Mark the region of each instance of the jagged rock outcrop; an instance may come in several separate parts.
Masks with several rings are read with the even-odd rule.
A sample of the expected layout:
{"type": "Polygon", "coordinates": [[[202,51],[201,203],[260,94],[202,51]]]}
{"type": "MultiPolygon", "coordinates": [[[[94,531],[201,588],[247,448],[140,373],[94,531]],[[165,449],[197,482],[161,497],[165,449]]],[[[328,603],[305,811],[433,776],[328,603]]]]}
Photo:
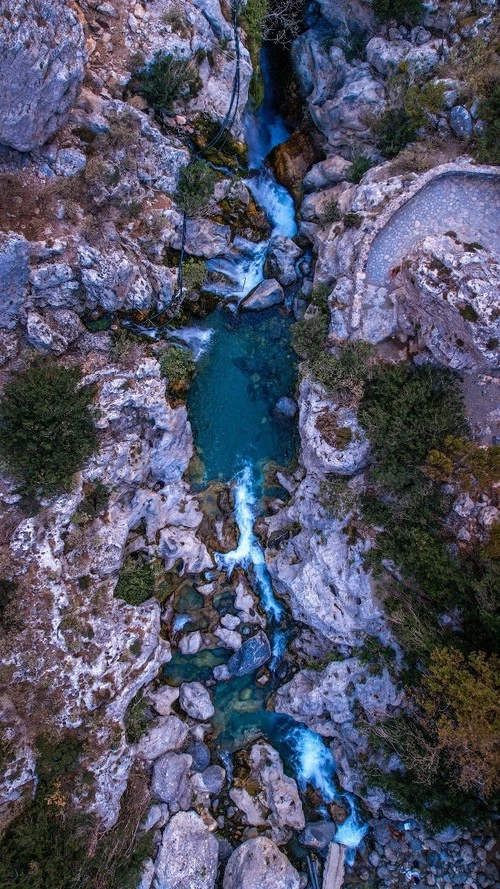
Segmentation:
{"type": "Polygon", "coordinates": [[[84,34],[77,8],[61,0],[4,0],[0,23],[0,143],[23,152],[29,151],[44,144],[65,122],[75,101],[80,86],[83,80],[86,57],[84,34]]]}
{"type": "Polygon", "coordinates": [[[299,875],[295,869],[272,841],[265,837],[258,837],[246,841],[233,852],[226,867],[223,884],[223,889],[299,889],[300,885],[299,875]]]}
{"type": "Polygon", "coordinates": [[[216,879],[218,860],[218,843],[198,814],[192,811],[180,812],[173,817],[163,832],[162,841],[155,862],[154,889],[213,889],[216,879]]]}

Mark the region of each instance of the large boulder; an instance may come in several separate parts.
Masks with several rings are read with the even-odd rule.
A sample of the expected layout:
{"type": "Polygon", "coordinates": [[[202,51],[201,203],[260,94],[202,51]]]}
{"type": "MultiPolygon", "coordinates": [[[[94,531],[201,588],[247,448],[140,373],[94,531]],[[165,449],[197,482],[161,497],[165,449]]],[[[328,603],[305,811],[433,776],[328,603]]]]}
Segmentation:
{"type": "Polygon", "coordinates": [[[210,719],[214,714],[214,707],[209,693],[205,687],[199,682],[192,682],[190,683],[183,683],[180,688],[179,704],[186,713],[193,718],[201,721],[210,719]]]}
{"type": "Polygon", "coordinates": [[[227,666],[229,672],[231,676],[241,676],[253,672],[268,661],[271,657],[271,647],[268,639],[266,635],[263,631],[259,631],[242,645],[240,649],[234,653],[228,661],[227,666]]]}
{"type": "Polygon", "coordinates": [[[292,239],[282,236],[276,236],[270,239],[266,261],[265,270],[268,277],[276,279],[283,287],[293,285],[297,280],[296,263],[302,252],[292,239]]]}
{"type": "Polygon", "coordinates": [[[29,245],[25,238],[12,232],[0,233],[0,327],[12,328],[16,325],[25,297],[29,274],[29,245]]]}
{"type": "Polygon", "coordinates": [[[187,808],[191,800],[191,792],[187,782],[187,775],[193,759],[187,754],[180,754],[168,752],[155,761],[153,771],[151,786],[152,795],[163,802],[182,804],[187,808]]]}
{"type": "Polygon", "coordinates": [[[256,838],[248,840],[236,849],[229,859],[224,876],[223,889],[300,889],[300,878],[298,873],[288,860],[273,842],[265,837],[261,836],[256,838]]]}
{"type": "Polygon", "coordinates": [[[86,56],[84,32],[75,9],[62,0],[3,0],[0,22],[0,142],[20,151],[29,151],[44,144],[66,121],[83,80],[86,56]]]}
{"type": "Polygon", "coordinates": [[[282,286],[274,279],[268,279],[259,284],[252,292],[241,301],[240,306],[241,310],[246,311],[261,311],[284,302],[284,294],[282,286]]]}
{"type": "Polygon", "coordinates": [[[163,833],[162,842],[155,863],[155,889],[213,889],[217,873],[219,844],[202,820],[194,811],[179,813],[172,818],[163,833]]]}

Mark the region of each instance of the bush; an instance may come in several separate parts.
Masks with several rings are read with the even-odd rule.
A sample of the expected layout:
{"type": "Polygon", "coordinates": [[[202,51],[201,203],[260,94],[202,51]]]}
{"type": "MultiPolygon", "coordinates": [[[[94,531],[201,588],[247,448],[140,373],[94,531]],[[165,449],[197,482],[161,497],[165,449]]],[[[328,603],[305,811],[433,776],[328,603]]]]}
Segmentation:
{"type": "Polygon", "coordinates": [[[109,488],[97,480],[87,491],[83,500],[80,504],[75,515],[77,522],[86,522],[96,517],[107,508],[109,499],[109,488]]]}
{"type": "Polygon", "coordinates": [[[142,688],[133,699],[130,704],[125,714],[125,721],[126,739],[129,744],[137,743],[147,729],[149,721],[148,716],[148,706],[142,688]]]}
{"type": "Polygon", "coordinates": [[[114,592],[114,596],[124,600],[127,604],[136,606],[140,605],[154,595],[155,590],[153,569],[149,563],[135,560],[129,560],[125,564],[120,573],[116,587],[114,592]]]}
{"type": "Polygon", "coordinates": [[[212,196],[217,177],[216,173],[206,162],[199,160],[190,163],[182,169],[176,196],[176,202],[188,216],[196,216],[205,208],[212,196]]]}
{"type": "Polygon", "coordinates": [[[325,347],[325,342],[328,332],[328,318],[324,313],[320,312],[313,317],[296,322],[291,329],[291,334],[292,346],[295,352],[303,359],[313,361],[317,356],[319,352],[323,352],[325,347]]]}
{"type": "Polygon", "coordinates": [[[374,129],[377,136],[377,145],[381,152],[388,158],[393,158],[410,142],[416,138],[416,128],[414,120],[405,109],[395,108],[386,110],[374,125],[374,129]]]}
{"type": "Polygon", "coordinates": [[[496,78],[489,83],[486,89],[486,94],[480,103],[479,108],[479,117],[486,122],[486,131],[478,138],[478,159],[483,162],[494,164],[500,164],[500,78],[496,78]]]}
{"type": "Polygon", "coordinates": [[[177,396],[183,395],[187,392],[191,378],[195,371],[195,363],[190,353],[181,347],[171,346],[161,355],[159,361],[161,374],[168,379],[168,390],[170,394],[177,396]]]}
{"type": "Polygon", "coordinates": [[[374,0],[373,5],[373,10],[376,16],[383,21],[392,20],[409,24],[415,24],[423,17],[423,5],[422,0],[374,0]]]}
{"type": "Polygon", "coordinates": [[[364,175],[373,165],[373,164],[370,158],[360,155],[354,159],[348,173],[348,180],[358,185],[364,175]]]}
{"type": "Polygon", "coordinates": [[[337,357],[326,352],[316,353],[313,363],[313,371],[318,381],[323,384],[330,394],[334,394],[342,399],[354,400],[362,393],[364,381],[370,370],[374,351],[371,345],[362,341],[355,341],[342,348],[337,357]]]}
{"type": "Polygon", "coordinates": [[[352,212],[345,214],[343,221],[345,228],[358,228],[362,225],[363,221],[363,215],[352,212]]]}
{"type": "Polygon", "coordinates": [[[79,386],[81,375],[79,368],[65,368],[48,359],[36,361],[5,386],[0,406],[0,450],[12,475],[20,481],[22,490],[31,496],[36,494],[53,495],[71,487],[72,477],[97,446],[97,437],[89,407],[93,396],[93,388],[79,386]]]}
{"type": "Polygon", "coordinates": [[[184,262],[183,273],[183,280],[185,287],[189,290],[195,290],[199,291],[203,285],[205,281],[207,273],[207,268],[205,262],[202,260],[190,259],[184,262]]]}
{"type": "Polygon", "coordinates": [[[162,51],[157,51],[151,64],[138,74],[139,82],[139,92],[156,112],[160,114],[164,113],[168,114],[172,113],[174,104],[180,98],[188,99],[197,95],[202,85],[200,78],[196,69],[189,61],[174,58],[173,56],[162,51]]]}
{"type": "Polygon", "coordinates": [[[338,202],[333,198],[324,205],[321,215],[321,224],[330,224],[340,220],[342,216],[338,202]]]}

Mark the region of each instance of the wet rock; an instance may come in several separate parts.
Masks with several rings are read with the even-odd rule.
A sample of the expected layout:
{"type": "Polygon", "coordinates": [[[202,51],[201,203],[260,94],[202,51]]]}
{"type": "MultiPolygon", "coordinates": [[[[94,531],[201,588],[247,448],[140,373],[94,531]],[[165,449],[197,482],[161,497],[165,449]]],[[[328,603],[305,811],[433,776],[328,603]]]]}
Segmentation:
{"type": "Polygon", "coordinates": [[[203,771],[209,766],[211,757],[210,750],[204,742],[200,741],[195,741],[187,747],[187,752],[192,758],[192,767],[198,771],[203,771]]]}
{"type": "Polygon", "coordinates": [[[159,688],[157,691],[150,693],[149,697],[155,709],[161,716],[170,716],[172,704],[179,698],[179,689],[166,685],[159,688]]]}
{"type": "Polygon", "coordinates": [[[269,160],[275,172],[277,180],[289,190],[296,199],[300,198],[304,176],[310,168],[322,155],[318,153],[311,136],[307,132],[295,131],[287,141],[275,147],[269,155],[269,160]]]}
{"type": "Polygon", "coordinates": [[[282,303],[284,300],[284,293],[280,284],[275,279],[267,279],[260,284],[247,296],[240,302],[240,309],[243,311],[261,311],[282,303]]]}
{"type": "Polygon", "coordinates": [[[218,863],[218,843],[200,817],[194,811],[177,813],[170,821],[163,833],[161,845],[155,861],[155,889],[214,889],[218,863]]]}
{"type": "Polygon", "coordinates": [[[200,682],[193,682],[191,683],[183,683],[180,687],[179,703],[182,709],[190,716],[195,719],[202,721],[211,719],[215,711],[209,692],[205,688],[200,682]]]}
{"type": "Polygon", "coordinates": [[[464,106],[458,105],[453,107],[449,116],[450,125],[455,135],[460,139],[465,141],[471,138],[473,130],[472,118],[467,109],[464,106]]]}
{"type": "Polygon", "coordinates": [[[275,236],[269,241],[268,251],[265,266],[265,271],[267,276],[276,280],[284,287],[292,285],[297,281],[296,263],[302,252],[292,239],[282,236],[275,236]]]}
{"type": "Polygon", "coordinates": [[[215,765],[207,767],[200,775],[204,789],[211,795],[218,795],[222,790],[224,786],[226,775],[225,771],[221,766],[215,765]]]}
{"type": "Polygon", "coordinates": [[[345,867],[345,847],[333,842],[328,846],[328,853],[326,863],[324,868],[323,877],[322,889],[341,889],[344,883],[345,867]]]}
{"type": "Polygon", "coordinates": [[[298,408],[297,404],[295,400],[287,396],[283,396],[277,401],[276,408],[280,413],[289,418],[292,418],[296,415],[298,408]]]}
{"type": "Polygon", "coordinates": [[[181,803],[189,794],[187,780],[187,774],[192,762],[191,755],[172,753],[168,752],[154,762],[151,786],[152,795],[165,803],[181,803]]]}
{"type": "Polygon", "coordinates": [[[0,142],[25,153],[45,143],[66,121],[83,79],[86,56],[83,28],[75,10],[62,0],[52,0],[38,5],[38,15],[34,15],[31,5],[21,0],[4,0],[0,25],[0,142]]]}
{"type": "Polygon", "coordinates": [[[332,841],[337,829],[333,822],[319,821],[318,822],[308,823],[298,838],[303,845],[320,850],[325,848],[332,841]]]}
{"type": "Polygon", "coordinates": [[[0,304],[2,308],[0,316],[0,328],[13,328],[18,321],[25,297],[29,274],[29,244],[24,237],[11,232],[6,233],[0,232],[0,304]]]}
{"type": "Polygon", "coordinates": [[[233,852],[226,867],[223,883],[223,889],[300,889],[300,877],[296,870],[273,842],[265,837],[258,837],[246,841],[233,852]]]}
{"type": "Polygon", "coordinates": [[[271,657],[271,647],[268,639],[264,631],[260,631],[248,640],[244,642],[240,649],[231,656],[227,663],[227,668],[231,676],[241,676],[253,672],[268,661],[271,657]]]}
{"type": "Polygon", "coordinates": [[[145,734],[141,738],[137,746],[137,753],[142,759],[149,760],[153,760],[158,758],[168,751],[174,751],[180,749],[186,740],[188,732],[188,727],[177,717],[172,715],[166,717],[162,720],[145,734]]]}

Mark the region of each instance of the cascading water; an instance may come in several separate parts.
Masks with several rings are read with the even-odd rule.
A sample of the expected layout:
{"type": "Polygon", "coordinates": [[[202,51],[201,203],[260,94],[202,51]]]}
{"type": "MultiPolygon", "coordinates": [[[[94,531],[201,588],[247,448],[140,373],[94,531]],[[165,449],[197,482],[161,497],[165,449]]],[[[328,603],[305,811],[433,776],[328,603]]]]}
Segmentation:
{"type": "MultiPolygon", "coordinates": [[[[277,418],[273,408],[280,396],[292,392],[295,378],[287,331],[288,320],[276,311],[232,315],[219,309],[198,326],[173,334],[190,346],[200,365],[190,390],[188,405],[197,448],[203,461],[207,480],[220,479],[233,482],[234,512],[239,532],[238,544],[232,552],[216,554],[216,565],[230,577],[237,566],[245,570],[267,617],[267,630],[272,646],[271,672],[276,675],[290,635],[285,608],[275,596],[262,549],[253,527],[258,514],[263,466],[269,459],[284,464],[292,457],[294,428],[291,421],[277,418]]],[[[340,800],[350,812],[345,822],[337,828],[334,838],[348,848],[348,861],[367,830],[358,816],[353,796],[339,792],[335,782],[336,766],[331,752],[320,735],[290,717],[266,709],[269,692],[255,683],[255,673],[218,683],[214,688],[215,724],[219,754],[230,771],[230,754],[262,734],[276,747],[303,792],[311,784],[326,803],[340,800]]],[[[265,52],[261,61],[266,87],[265,100],[258,111],[246,114],[245,129],[252,175],[245,181],[257,204],[266,211],[273,234],[293,237],[298,231],[292,197],[276,180],[264,160],[271,149],[290,135],[274,108],[270,69],[265,52]]],[[[234,307],[263,280],[268,242],[254,243],[236,236],[230,253],[206,263],[211,271],[225,278],[209,287],[234,307]]],[[[175,680],[172,663],[166,667],[166,675],[175,680]]]]}

